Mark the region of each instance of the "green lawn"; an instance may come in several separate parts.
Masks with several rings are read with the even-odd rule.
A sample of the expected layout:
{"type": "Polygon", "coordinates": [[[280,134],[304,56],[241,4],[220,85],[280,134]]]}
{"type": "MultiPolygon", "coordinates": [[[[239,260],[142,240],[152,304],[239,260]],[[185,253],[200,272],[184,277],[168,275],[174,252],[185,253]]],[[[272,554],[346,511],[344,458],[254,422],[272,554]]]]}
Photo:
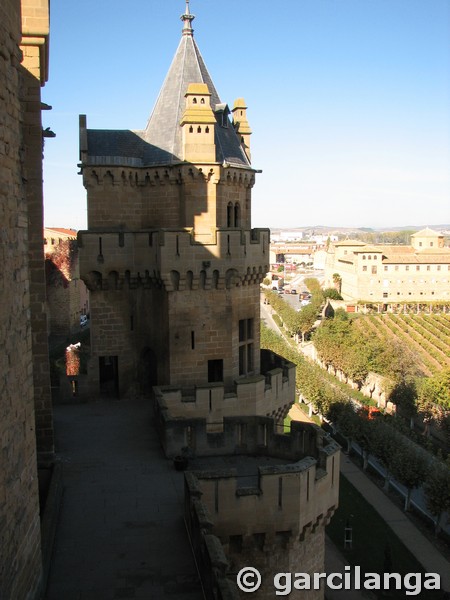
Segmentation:
{"type": "MultiPolygon", "coordinates": [[[[351,566],[360,565],[361,573],[368,572],[382,573],[387,572],[397,572],[403,576],[407,573],[424,573],[424,570],[411,553],[396,536],[389,527],[373,508],[349,482],[342,474],[340,480],[340,492],[339,507],[327,528],[327,533],[337,547],[343,554],[351,566]],[[351,549],[344,549],[344,531],[348,519],[352,528],[353,543],[351,549]],[[386,559],[386,551],[390,554],[391,559],[386,559]]],[[[442,598],[442,591],[422,590],[419,595],[406,595],[404,589],[385,592],[382,597],[381,592],[376,592],[379,598],[419,598],[423,600],[442,598]]]]}

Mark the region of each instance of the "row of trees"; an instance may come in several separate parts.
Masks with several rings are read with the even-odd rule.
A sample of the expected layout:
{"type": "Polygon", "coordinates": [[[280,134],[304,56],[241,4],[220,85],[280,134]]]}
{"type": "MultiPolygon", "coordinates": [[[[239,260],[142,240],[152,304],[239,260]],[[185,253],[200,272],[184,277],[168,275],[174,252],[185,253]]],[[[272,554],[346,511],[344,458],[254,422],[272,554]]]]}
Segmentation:
{"type": "Polygon", "coordinates": [[[419,373],[417,362],[413,354],[406,345],[398,341],[387,344],[375,336],[370,337],[362,335],[360,331],[354,328],[354,322],[343,309],[337,309],[332,318],[325,319],[314,334],[313,341],[319,357],[326,367],[330,366],[341,371],[349,378],[361,385],[369,372],[373,371],[390,379],[395,387],[400,383],[409,384],[419,373]]]}
{"type": "Polygon", "coordinates": [[[387,491],[392,476],[407,489],[404,506],[405,511],[410,510],[410,500],[413,489],[423,486],[428,510],[434,516],[436,534],[440,529],[444,513],[450,513],[450,472],[449,465],[442,461],[432,457],[425,451],[391,428],[380,414],[371,417],[366,409],[356,409],[350,403],[337,403],[333,404],[327,416],[347,440],[349,449],[353,440],[361,447],[363,459],[363,469],[367,468],[369,455],[373,455],[384,468],[385,472],[385,481],[384,486],[387,491]]]}
{"type": "Polygon", "coordinates": [[[368,406],[361,407],[346,394],[339,386],[331,383],[325,371],[309,362],[274,332],[262,326],[261,337],[261,348],[267,348],[291,361],[297,366],[296,377],[297,388],[305,399],[313,405],[317,411],[333,424],[347,441],[349,450],[353,441],[360,445],[363,455],[363,467],[367,468],[369,454],[374,455],[386,470],[385,486],[389,487],[389,481],[393,477],[408,489],[405,501],[405,510],[409,510],[411,490],[423,484],[429,511],[435,518],[435,527],[438,532],[444,512],[450,512],[450,470],[445,462],[436,458],[431,458],[429,454],[406,438],[391,426],[397,419],[371,412],[368,406]]]}
{"type": "Polygon", "coordinates": [[[328,298],[339,299],[340,297],[335,287],[322,290],[320,284],[316,278],[305,278],[304,283],[311,293],[310,303],[302,307],[297,311],[281,298],[277,293],[266,289],[265,294],[270,303],[281,320],[281,325],[292,335],[301,335],[303,343],[305,341],[305,337],[311,330],[320,315],[324,302],[328,298]]]}
{"type": "Polygon", "coordinates": [[[433,422],[450,436],[450,368],[443,370],[430,377],[419,377],[420,371],[416,357],[406,345],[399,340],[392,340],[387,344],[377,337],[362,336],[360,332],[353,327],[353,322],[344,311],[338,309],[333,318],[325,320],[314,334],[313,341],[319,357],[326,367],[330,366],[341,371],[360,386],[371,370],[386,377],[386,396],[399,408],[402,415],[409,418],[419,415],[425,424],[425,433],[429,434],[429,425],[433,422]]]}

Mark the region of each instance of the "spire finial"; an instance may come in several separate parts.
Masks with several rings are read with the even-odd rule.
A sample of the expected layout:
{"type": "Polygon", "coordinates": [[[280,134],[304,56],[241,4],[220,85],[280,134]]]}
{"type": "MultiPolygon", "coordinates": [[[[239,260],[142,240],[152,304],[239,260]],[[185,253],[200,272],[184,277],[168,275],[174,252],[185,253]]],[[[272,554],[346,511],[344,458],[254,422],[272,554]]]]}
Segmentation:
{"type": "Polygon", "coordinates": [[[190,0],[186,0],[186,9],[185,13],[179,18],[184,22],[184,24],[182,32],[183,35],[188,35],[193,36],[194,31],[191,24],[195,17],[195,16],[190,13],[190,8],[189,4],[190,0]]]}

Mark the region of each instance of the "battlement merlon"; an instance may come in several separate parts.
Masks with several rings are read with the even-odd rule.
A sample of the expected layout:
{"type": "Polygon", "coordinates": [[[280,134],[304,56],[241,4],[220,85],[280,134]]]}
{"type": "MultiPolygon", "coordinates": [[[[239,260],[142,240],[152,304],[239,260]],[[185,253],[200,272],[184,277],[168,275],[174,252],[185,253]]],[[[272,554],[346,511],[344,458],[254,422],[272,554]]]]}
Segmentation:
{"type": "Polygon", "coordinates": [[[163,283],[167,291],[190,289],[197,289],[202,278],[206,289],[216,288],[223,289],[238,285],[259,284],[265,276],[269,268],[269,251],[270,231],[266,229],[241,230],[241,229],[216,229],[213,243],[196,243],[191,230],[169,230],[163,229],[134,232],[120,231],[79,231],[78,238],[80,265],[80,274],[89,287],[90,273],[96,273],[97,289],[99,278],[102,283],[106,282],[111,273],[115,274],[120,285],[126,279],[146,279],[163,283]],[[192,275],[191,285],[187,283],[189,271],[192,275]]]}

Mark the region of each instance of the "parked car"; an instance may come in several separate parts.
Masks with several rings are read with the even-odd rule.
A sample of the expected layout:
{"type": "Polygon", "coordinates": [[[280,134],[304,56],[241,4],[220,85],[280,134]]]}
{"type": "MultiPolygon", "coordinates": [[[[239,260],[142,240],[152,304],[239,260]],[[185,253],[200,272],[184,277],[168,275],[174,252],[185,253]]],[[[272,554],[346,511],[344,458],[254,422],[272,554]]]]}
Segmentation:
{"type": "Polygon", "coordinates": [[[293,295],[296,295],[297,294],[297,290],[295,289],[291,289],[291,292],[289,292],[293,295]]]}
{"type": "Polygon", "coordinates": [[[86,315],[81,315],[80,318],[80,325],[81,327],[85,327],[88,323],[88,319],[86,315]]]}
{"type": "Polygon", "coordinates": [[[310,304],[312,302],[308,299],[304,299],[300,301],[301,306],[306,306],[310,304]]]}

